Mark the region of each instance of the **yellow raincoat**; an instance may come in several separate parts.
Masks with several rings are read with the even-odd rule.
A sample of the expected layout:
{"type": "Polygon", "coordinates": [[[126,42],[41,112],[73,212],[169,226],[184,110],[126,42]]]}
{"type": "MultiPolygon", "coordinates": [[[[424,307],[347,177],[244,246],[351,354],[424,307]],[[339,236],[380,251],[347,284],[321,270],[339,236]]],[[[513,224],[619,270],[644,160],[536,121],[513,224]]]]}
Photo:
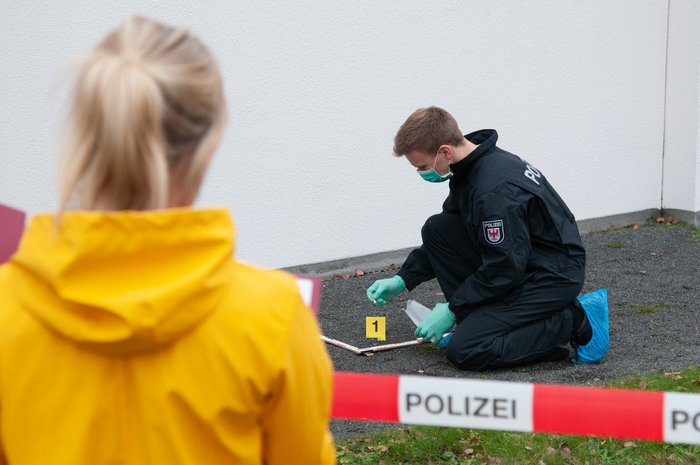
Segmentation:
{"type": "Polygon", "coordinates": [[[301,300],[294,277],[280,271],[262,270],[232,260],[233,226],[227,211],[178,209],[152,212],[75,212],[63,214],[61,230],[55,230],[53,215],[34,216],[14,257],[0,268],[0,463],[14,465],[146,464],[153,465],[273,464],[302,465],[335,463],[333,443],[327,427],[331,401],[331,364],[320,338],[316,319],[301,300]]]}

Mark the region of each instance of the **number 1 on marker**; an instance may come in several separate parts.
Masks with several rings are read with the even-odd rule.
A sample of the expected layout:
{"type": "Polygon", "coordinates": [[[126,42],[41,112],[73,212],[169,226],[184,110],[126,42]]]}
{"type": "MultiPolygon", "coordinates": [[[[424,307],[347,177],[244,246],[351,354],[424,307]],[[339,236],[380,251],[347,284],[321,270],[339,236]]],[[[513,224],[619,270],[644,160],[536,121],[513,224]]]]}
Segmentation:
{"type": "Polygon", "coordinates": [[[366,317],[366,338],[371,339],[376,339],[382,341],[386,340],[386,317],[366,317]]]}

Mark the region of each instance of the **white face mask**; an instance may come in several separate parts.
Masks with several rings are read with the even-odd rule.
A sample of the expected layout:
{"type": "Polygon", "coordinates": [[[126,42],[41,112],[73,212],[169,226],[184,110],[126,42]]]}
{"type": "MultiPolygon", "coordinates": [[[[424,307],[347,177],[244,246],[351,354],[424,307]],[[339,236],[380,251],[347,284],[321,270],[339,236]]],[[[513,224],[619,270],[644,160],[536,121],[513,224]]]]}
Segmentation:
{"type": "Polygon", "coordinates": [[[422,171],[417,169],[419,175],[425,180],[429,182],[436,183],[444,182],[451,178],[453,173],[450,171],[445,175],[440,175],[435,169],[436,163],[439,155],[439,151],[436,155],[435,161],[433,166],[430,170],[426,170],[422,171]]]}

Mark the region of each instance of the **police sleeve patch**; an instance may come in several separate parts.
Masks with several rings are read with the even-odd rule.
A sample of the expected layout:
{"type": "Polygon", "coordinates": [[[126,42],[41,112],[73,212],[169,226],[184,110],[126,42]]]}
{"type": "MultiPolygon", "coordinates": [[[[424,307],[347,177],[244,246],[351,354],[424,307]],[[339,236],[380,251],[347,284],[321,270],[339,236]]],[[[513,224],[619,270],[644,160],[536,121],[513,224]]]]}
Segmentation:
{"type": "Polygon", "coordinates": [[[501,243],[504,239],[504,228],[503,221],[499,219],[500,220],[484,221],[482,224],[483,229],[484,237],[487,243],[495,245],[501,243]]]}

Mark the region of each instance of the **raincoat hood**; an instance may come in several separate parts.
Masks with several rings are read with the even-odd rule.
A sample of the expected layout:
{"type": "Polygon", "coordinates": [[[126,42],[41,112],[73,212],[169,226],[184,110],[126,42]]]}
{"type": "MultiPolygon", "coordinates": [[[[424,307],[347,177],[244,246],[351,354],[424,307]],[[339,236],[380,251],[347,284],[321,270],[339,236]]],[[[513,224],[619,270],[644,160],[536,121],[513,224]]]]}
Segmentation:
{"type": "Polygon", "coordinates": [[[123,355],[154,351],[186,334],[209,316],[225,296],[228,288],[225,268],[231,260],[233,251],[233,225],[227,210],[206,210],[174,209],[148,212],[69,212],[62,215],[58,227],[56,215],[44,214],[35,216],[26,230],[19,248],[8,264],[18,276],[12,291],[25,309],[51,330],[101,353],[123,355]]]}

